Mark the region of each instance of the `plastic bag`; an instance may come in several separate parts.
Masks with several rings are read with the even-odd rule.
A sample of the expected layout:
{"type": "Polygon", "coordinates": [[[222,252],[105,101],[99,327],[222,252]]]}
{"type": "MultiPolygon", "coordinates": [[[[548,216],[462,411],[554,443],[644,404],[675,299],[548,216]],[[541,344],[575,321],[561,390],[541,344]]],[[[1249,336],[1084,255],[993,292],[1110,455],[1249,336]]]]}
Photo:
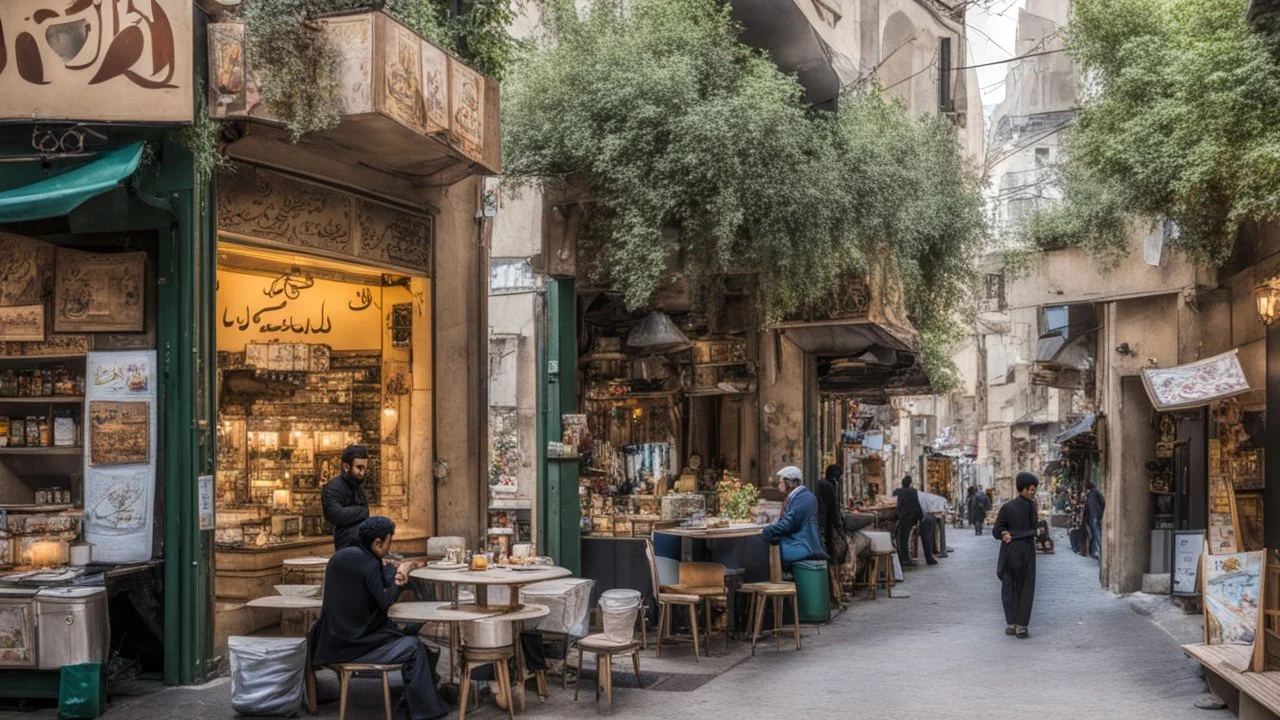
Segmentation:
{"type": "Polygon", "coordinates": [[[230,637],[228,641],[232,695],[232,708],[241,715],[267,716],[296,716],[301,710],[305,694],[305,675],[307,644],[305,638],[278,638],[230,637]]]}
{"type": "Polygon", "coordinates": [[[59,717],[71,719],[87,719],[98,718],[105,712],[107,700],[107,683],[103,664],[99,663],[86,663],[61,666],[59,692],[59,717]]]}

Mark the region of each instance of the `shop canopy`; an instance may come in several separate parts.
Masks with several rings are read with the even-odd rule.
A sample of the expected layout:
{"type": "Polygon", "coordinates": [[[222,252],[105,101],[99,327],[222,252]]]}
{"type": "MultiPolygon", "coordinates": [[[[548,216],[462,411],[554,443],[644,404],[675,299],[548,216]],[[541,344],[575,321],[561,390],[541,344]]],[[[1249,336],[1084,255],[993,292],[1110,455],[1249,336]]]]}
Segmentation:
{"type": "Polygon", "coordinates": [[[1055,444],[1062,444],[1087,433],[1094,432],[1095,416],[1093,413],[1087,413],[1080,422],[1059,434],[1055,439],[1055,444]]]}
{"type": "Polygon", "coordinates": [[[1167,368],[1146,368],[1142,370],[1142,379],[1154,408],[1159,411],[1166,411],[1201,407],[1212,402],[1248,392],[1250,387],[1238,360],[1237,349],[1196,362],[1167,368]]]}
{"type": "Polygon", "coordinates": [[[88,200],[113,189],[135,172],[141,159],[143,143],[139,142],[102,152],[97,158],[56,175],[14,188],[0,191],[0,224],[38,220],[66,215],[88,200]]]}

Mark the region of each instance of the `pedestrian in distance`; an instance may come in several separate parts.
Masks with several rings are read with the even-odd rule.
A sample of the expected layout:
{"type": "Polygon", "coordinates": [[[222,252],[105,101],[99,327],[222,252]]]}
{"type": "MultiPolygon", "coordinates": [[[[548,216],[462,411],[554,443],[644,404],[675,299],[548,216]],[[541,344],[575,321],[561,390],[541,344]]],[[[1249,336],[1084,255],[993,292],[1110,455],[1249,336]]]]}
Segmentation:
{"type": "Polygon", "coordinates": [[[1021,639],[1029,638],[1028,628],[1034,599],[1036,554],[1035,542],[1038,514],[1035,500],[1039,479],[1029,472],[1019,472],[1015,479],[1018,496],[1001,506],[992,533],[1001,543],[996,573],[1002,584],[1001,594],[1006,623],[1005,633],[1021,639]]]}
{"type": "Polygon", "coordinates": [[[1085,487],[1087,491],[1084,512],[1085,525],[1089,536],[1091,556],[1095,559],[1100,559],[1102,541],[1101,522],[1105,507],[1105,501],[1102,495],[1097,489],[1092,482],[1087,482],[1085,487]]]}
{"type": "Polygon", "coordinates": [[[969,519],[975,530],[975,535],[982,535],[986,515],[990,508],[990,501],[984,493],[979,492],[977,486],[970,486],[968,491],[967,508],[969,519]]]}
{"type": "MultiPolygon", "coordinates": [[[[909,552],[911,532],[913,528],[923,520],[924,512],[920,500],[918,491],[912,486],[913,480],[910,475],[905,475],[901,482],[901,486],[895,493],[897,497],[898,529],[898,545],[899,559],[902,566],[910,566],[915,564],[910,558],[909,552]]],[[[924,552],[927,563],[931,565],[935,563],[932,544],[924,543],[924,552]]]]}

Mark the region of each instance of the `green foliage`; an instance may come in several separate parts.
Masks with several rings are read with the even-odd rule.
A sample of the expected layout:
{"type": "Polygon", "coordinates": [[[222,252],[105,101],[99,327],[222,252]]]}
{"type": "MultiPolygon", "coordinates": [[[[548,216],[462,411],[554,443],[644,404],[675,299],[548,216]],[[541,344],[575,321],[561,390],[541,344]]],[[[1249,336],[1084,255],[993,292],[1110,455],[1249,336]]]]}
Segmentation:
{"type": "Polygon", "coordinates": [[[1280,127],[1274,120],[1280,110],[1280,69],[1275,36],[1249,27],[1239,0],[1078,0],[1068,37],[1069,47],[1089,80],[1092,92],[1086,97],[1068,144],[1068,163],[1078,167],[1075,182],[1067,175],[1066,213],[1038,221],[1037,233],[1095,250],[1116,251],[1120,209],[1141,219],[1171,218],[1182,230],[1175,246],[1196,262],[1220,263],[1231,253],[1236,227],[1244,221],[1261,221],[1280,215],[1280,127]],[[1086,209],[1101,199],[1101,210],[1086,209]]]}
{"type": "Polygon", "coordinates": [[[331,128],[338,124],[343,107],[340,94],[339,75],[341,60],[340,50],[328,40],[320,29],[306,21],[306,11],[315,9],[316,3],[300,3],[295,0],[251,0],[243,5],[247,51],[260,78],[262,99],[285,124],[295,142],[303,135],[331,128]]]}
{"type": "Polygon", "coordinates": [[[1125,209],[1125,200],[1114,185],[1101,180],[1080,163],[1069,162],[1057,168],[1057,184],[1061,187],[1067,201],[1035,213],[1021,230],[1024,240],[1022,246],[1054,251],[1065,247],[1079,247],[1095,257],[1100,268],[1107,268],[1127,252],[1127,239],[1134,222],[1125,209]]]}
{"type": "MultiPolygon", "coordinates": [[[[255,69],[260,76],[263,99],[272,109],[273,113],[285,123],[295,143],[302,135],[335,127],[343,111],[339,81],[341,52],[309,18],[369,7],[368,0],[247,0],[242,11],[246,27],[246,44],[255,69]]],[[[500,80],[521,45],[506,30],[515,18],[515,0],[473,0],[460,15],[450,15],[448,0],[394,0],[387,5],[387,12],[418,34],[460,57],[465,62],[483,74],[500,80]]]]}
{"type": "Polygon", "coordinates": [[[504,88],[504,172],[517,183],[554,178],[581,185],[595,202],[583,240],[596,279],[622,292],[629,307],[641,308],[666,281],[675,260],[702,308],[713,306],[728,274],[754,273],[766,321],[823,315],[853,275],[868,272],[874,260],[902,273],[908,313],[924,340],[923,361],[932,380],[944,387],[952,376],[949,346],[974,284],[973,262],[982,244],[984,226],[976,174],[964,156],[955,129],[941,118],[917,119],[874,89],[844,98],[837,113],[813,112],[804,102],[801,86],[765,57],[740,43],[728,7],[712,0],[633,0],[624,12],[616,0],[595,0],[581,16],[566,2],[549,2],[542,15],[550,33],[544,46],[515,68],[504,88]]]}
{"type": "Polygon", "coordinates": [[[219,140],[223,123],[209,117],[205,98],[206,94],[202,83],[196,93],[196,110],[192,124],[185,126],[176,133],[178,139],[192,155],[195,169],[199,178],[206,181],[212,178],[215,173],[230,166],[231,162],[223,153],[219,140]]]}

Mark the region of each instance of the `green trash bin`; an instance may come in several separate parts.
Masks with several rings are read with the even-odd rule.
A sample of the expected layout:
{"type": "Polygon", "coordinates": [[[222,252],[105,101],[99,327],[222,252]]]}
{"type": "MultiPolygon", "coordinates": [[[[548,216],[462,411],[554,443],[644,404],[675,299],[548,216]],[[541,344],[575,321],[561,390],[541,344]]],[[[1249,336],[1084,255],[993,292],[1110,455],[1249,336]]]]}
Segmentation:
{"type": "Polygon", "coordinates": [[[825,623],[830,621],[831,615],[829,588],[828,566],[826,561],[802,561],[794,564],[792,569],[797,590],[800,621],[804,623],[825,623]]]}
{"type": "Polygon", "coordinates": [[[107,682],[104,663],[86,663],[62,666],[60,674],[59,697],[59,717],[71,719],[91,719],[98,718],[106,711],[107,697],[107,682]]]}

